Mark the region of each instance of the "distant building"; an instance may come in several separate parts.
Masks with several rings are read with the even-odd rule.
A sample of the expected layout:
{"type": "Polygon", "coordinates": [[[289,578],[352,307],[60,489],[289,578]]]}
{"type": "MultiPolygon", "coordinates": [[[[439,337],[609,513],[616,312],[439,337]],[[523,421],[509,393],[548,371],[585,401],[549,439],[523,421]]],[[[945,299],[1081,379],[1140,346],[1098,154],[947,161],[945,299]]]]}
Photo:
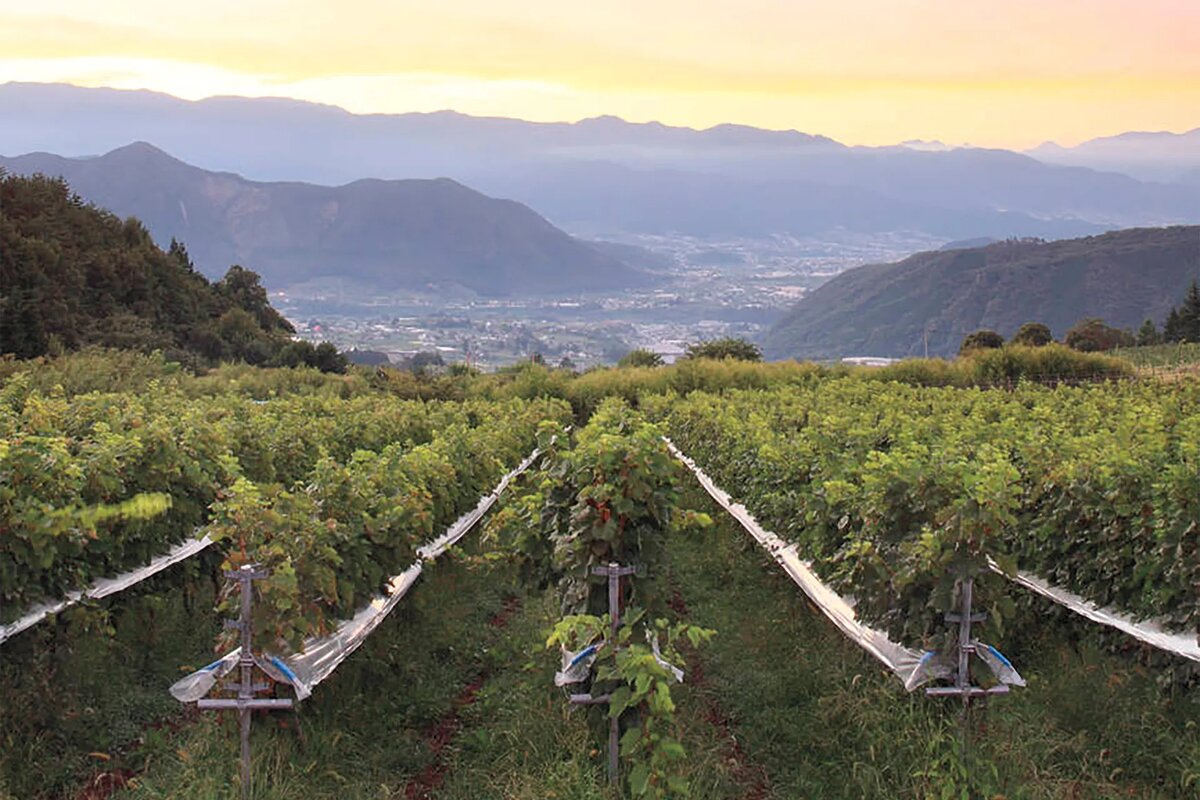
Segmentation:
{"type": "Polygon", "coordinates": [[[900,359],[881,357],[869,357],[861,356],[859,357],[845,357],[841,359],[842,363],[859,366],[872,367],[886,367],[899,361],[900,359]]]}

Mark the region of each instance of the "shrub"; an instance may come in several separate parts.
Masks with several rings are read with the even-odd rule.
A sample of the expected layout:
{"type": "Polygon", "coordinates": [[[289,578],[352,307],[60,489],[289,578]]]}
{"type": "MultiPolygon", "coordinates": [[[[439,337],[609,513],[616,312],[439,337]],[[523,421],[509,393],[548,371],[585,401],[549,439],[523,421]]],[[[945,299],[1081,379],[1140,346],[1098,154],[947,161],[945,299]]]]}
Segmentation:
{"type": "Polygon", "coordinates": [[[762,361],[762,351],[758,346],[744,339],[733,337],[727,337],[689,344],[686,349],[687,359],[711,359],[718,360],[729,359],[753,362],[762,361]]]}
{"type": "Polygon", "coordinates": [[[655,352],[645,349],[633,349],[618,361],[618,367],[658,367],[664,364],[662,356],[655,352]]]}
{"type": "Polygon", "coordinates": [[[1041,323],[1030,322],[1023,324],[1010,341],[1014,344],[1036,347],[1048,345],[1054,341],[1053,336],[1048,326],[1041,323]]]}
{"type": "Polygon", "coordinates": [[[1117,347],[1126,347],[1135,345],[1134,337],[1128,332],[1107,325],[1100,318],[1087,318],[1077,323],[1066,335],[1064,342],[1070,348],[1084,352],[1095,352],[1112,350],[1117,347]]]}
{"type": "Polygon", "coordinates": [[[1001,348],[1004,344],[1004,340],[1001,335],[991,330],[981,329],[967,335],[962,341],[959,353],[963,355],[975,350],[1001,348]]]}

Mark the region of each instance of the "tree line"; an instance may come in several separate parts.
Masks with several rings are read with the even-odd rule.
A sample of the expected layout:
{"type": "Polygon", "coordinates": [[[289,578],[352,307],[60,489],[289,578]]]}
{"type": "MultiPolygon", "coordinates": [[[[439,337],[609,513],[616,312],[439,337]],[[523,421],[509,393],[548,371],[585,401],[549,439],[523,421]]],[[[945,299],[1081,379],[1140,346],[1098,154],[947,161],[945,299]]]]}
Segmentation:
{"type": "MultiPolygon", "coordinates": [[[[1200,284],[1193,280],[1180,305],[1171,309],[1161,330],[1148,317],[1136,333],[1107,325],[1101,318],[1086,318],[1076,323],[1064,336],[1063,343],[1073,349],[1085,352],[1102,352],[1120,347],[1147,346],[1169,343],[1200,342],[1200,284]]],[[[1011,339],[1011,343],[1029,346],[1043,346],[1054,341],[1053,334],[1045,324],[1031,322],[1023,325],[1011,339]]],[[[1005,343],[1003,336],[993,330],[981,329],[966,335],[960,346],[960,355],[976,350],[1002,347],[1005,343]]]]}
{"type": "Polygon", "coordinates": [[[182,243],[173,241],[166,252],[155,244],[148,231],[136,218],[123,219],[82,201],[61,178],[12,176],[0,170],[0,353],[30,359],[95,346],[162,352],[170,359],[194,368],[234,360],[262,366],[311,366],[327,371],[344,371],[347,361],[332,344],[315,345],[296,339],[293,326],[271,306],[258,274],[235,264],[215,283],[197,271],[182,243]]]}

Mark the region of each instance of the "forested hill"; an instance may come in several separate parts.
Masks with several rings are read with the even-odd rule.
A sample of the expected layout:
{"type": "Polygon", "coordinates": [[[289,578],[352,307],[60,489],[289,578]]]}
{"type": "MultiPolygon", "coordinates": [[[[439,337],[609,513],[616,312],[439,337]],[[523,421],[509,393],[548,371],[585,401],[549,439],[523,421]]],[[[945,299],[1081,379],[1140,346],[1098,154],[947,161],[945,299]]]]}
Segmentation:
{"type": "Polygon", "coordinates": [[[865,266],[846,271],[807,296],[770,330],[764,344],[767,357],[829,358],[864,355],[897,357],[923,355],[926,329],[930,355],[953,355],[965,334],[984,327],[1010,337],[1025,321],[1045,322],[1060,339],[1073,324],[1085,317],[1100,317],[1113,326],[1135,329],[1148,317],[1161,326],[1169,310],[1180,301],[1190,282],[1200,274],[1200,225],[1122,230],[1099,236],[1057,242],[1007,241],[976,248],[921,253],[897,263],[865,266]]]}
{"type": "Polygon", "coordinates": [[[91,345],[163,351],[169,356],[193,364],[229,360],[284,364],[306,363],[335,369],[341,357],[328,345],[320,353],[327,363],[317,363],[317,349],[303,342],[292,342],[292,326],[272,308],[256,274],[234,265],[220,282],[212,283],[193,268],[183,247],[173,246],[168,253],[156,246],[144,226],[135,219],[123,220],[81,200],[62,179],[6,175],[0,169],[0,354],[11,353],[24,358],[91,345]]]}
{"type": "Polygon", "coordinates": [[[0,166],[22,174],[40,173],[65,177],[80,195],[119,214],[137,216],[162,245],[174,238],[185,242],[200,271],[215,277],[230,263],[241,263],[259,273],[268,287],[283,289],[308,280],[330,278],[352,282],[370,293],[410,288],[440,292],[466,290],[484,295],[529,294],[624,288],[649,283],[652,277],[568,235],[523,204],[486,196],[452,180],[362,180],[336,187],[290,182],[262,183],[189,165],[146,143],[135,143],[94,158],[67,158],[41,153],[0,160],[0,166]]]}

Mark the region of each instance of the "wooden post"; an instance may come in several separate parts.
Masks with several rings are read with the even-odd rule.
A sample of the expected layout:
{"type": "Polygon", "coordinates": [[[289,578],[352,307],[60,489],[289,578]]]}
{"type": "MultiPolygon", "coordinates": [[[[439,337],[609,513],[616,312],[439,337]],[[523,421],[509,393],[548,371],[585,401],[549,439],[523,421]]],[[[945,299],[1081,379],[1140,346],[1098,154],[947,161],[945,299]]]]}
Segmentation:
{"type": "MultiPolygon", "coordinates": [[[[592,568],[592,575],[607,577],[608,599],[610,622],[610,641],[615,653],[618,648],[618,639],[621,616],[620,578],[636,574],[636,567],[623,567],[612,561],[606,566],[592,568]]],[[[616,784],[619,779],[619,718],[613,717],[610,721],[608,751],[608,777],[610,784],[616,784]]],[[[608,703],[611,699],[610,695],[572,694],[569,699],[572,704],[593,705],[608,703]]]]}
{"type": "Polygon", "coordinates": [[[267,577],[270,573],[256,569],[254,565],[245,565],[238,570],[224,573],[227,578],[239,581],[241,596],[240,618],[236,621],[226,620],[226,628],[238,628],[241,633],[241,645],[239,661],[240,678],[237,686],[224,686],[226,690],[237,690],[237,698],[203,698],[197,701],[197,707],[204,710],[237,709],[240,728],[241,760],[241,795],[244,800],[249,800],[251,789],[251,761],[250,738],[251,714],[254,709],[289,708],[294,707],[291,699],[269,699],[257,698],[256,694],[269,688],[269,683],[254,683],[256,665],[253,657],[252,642],[253,625],[252,606],[253,594],[252,581],[267,577]]]}

